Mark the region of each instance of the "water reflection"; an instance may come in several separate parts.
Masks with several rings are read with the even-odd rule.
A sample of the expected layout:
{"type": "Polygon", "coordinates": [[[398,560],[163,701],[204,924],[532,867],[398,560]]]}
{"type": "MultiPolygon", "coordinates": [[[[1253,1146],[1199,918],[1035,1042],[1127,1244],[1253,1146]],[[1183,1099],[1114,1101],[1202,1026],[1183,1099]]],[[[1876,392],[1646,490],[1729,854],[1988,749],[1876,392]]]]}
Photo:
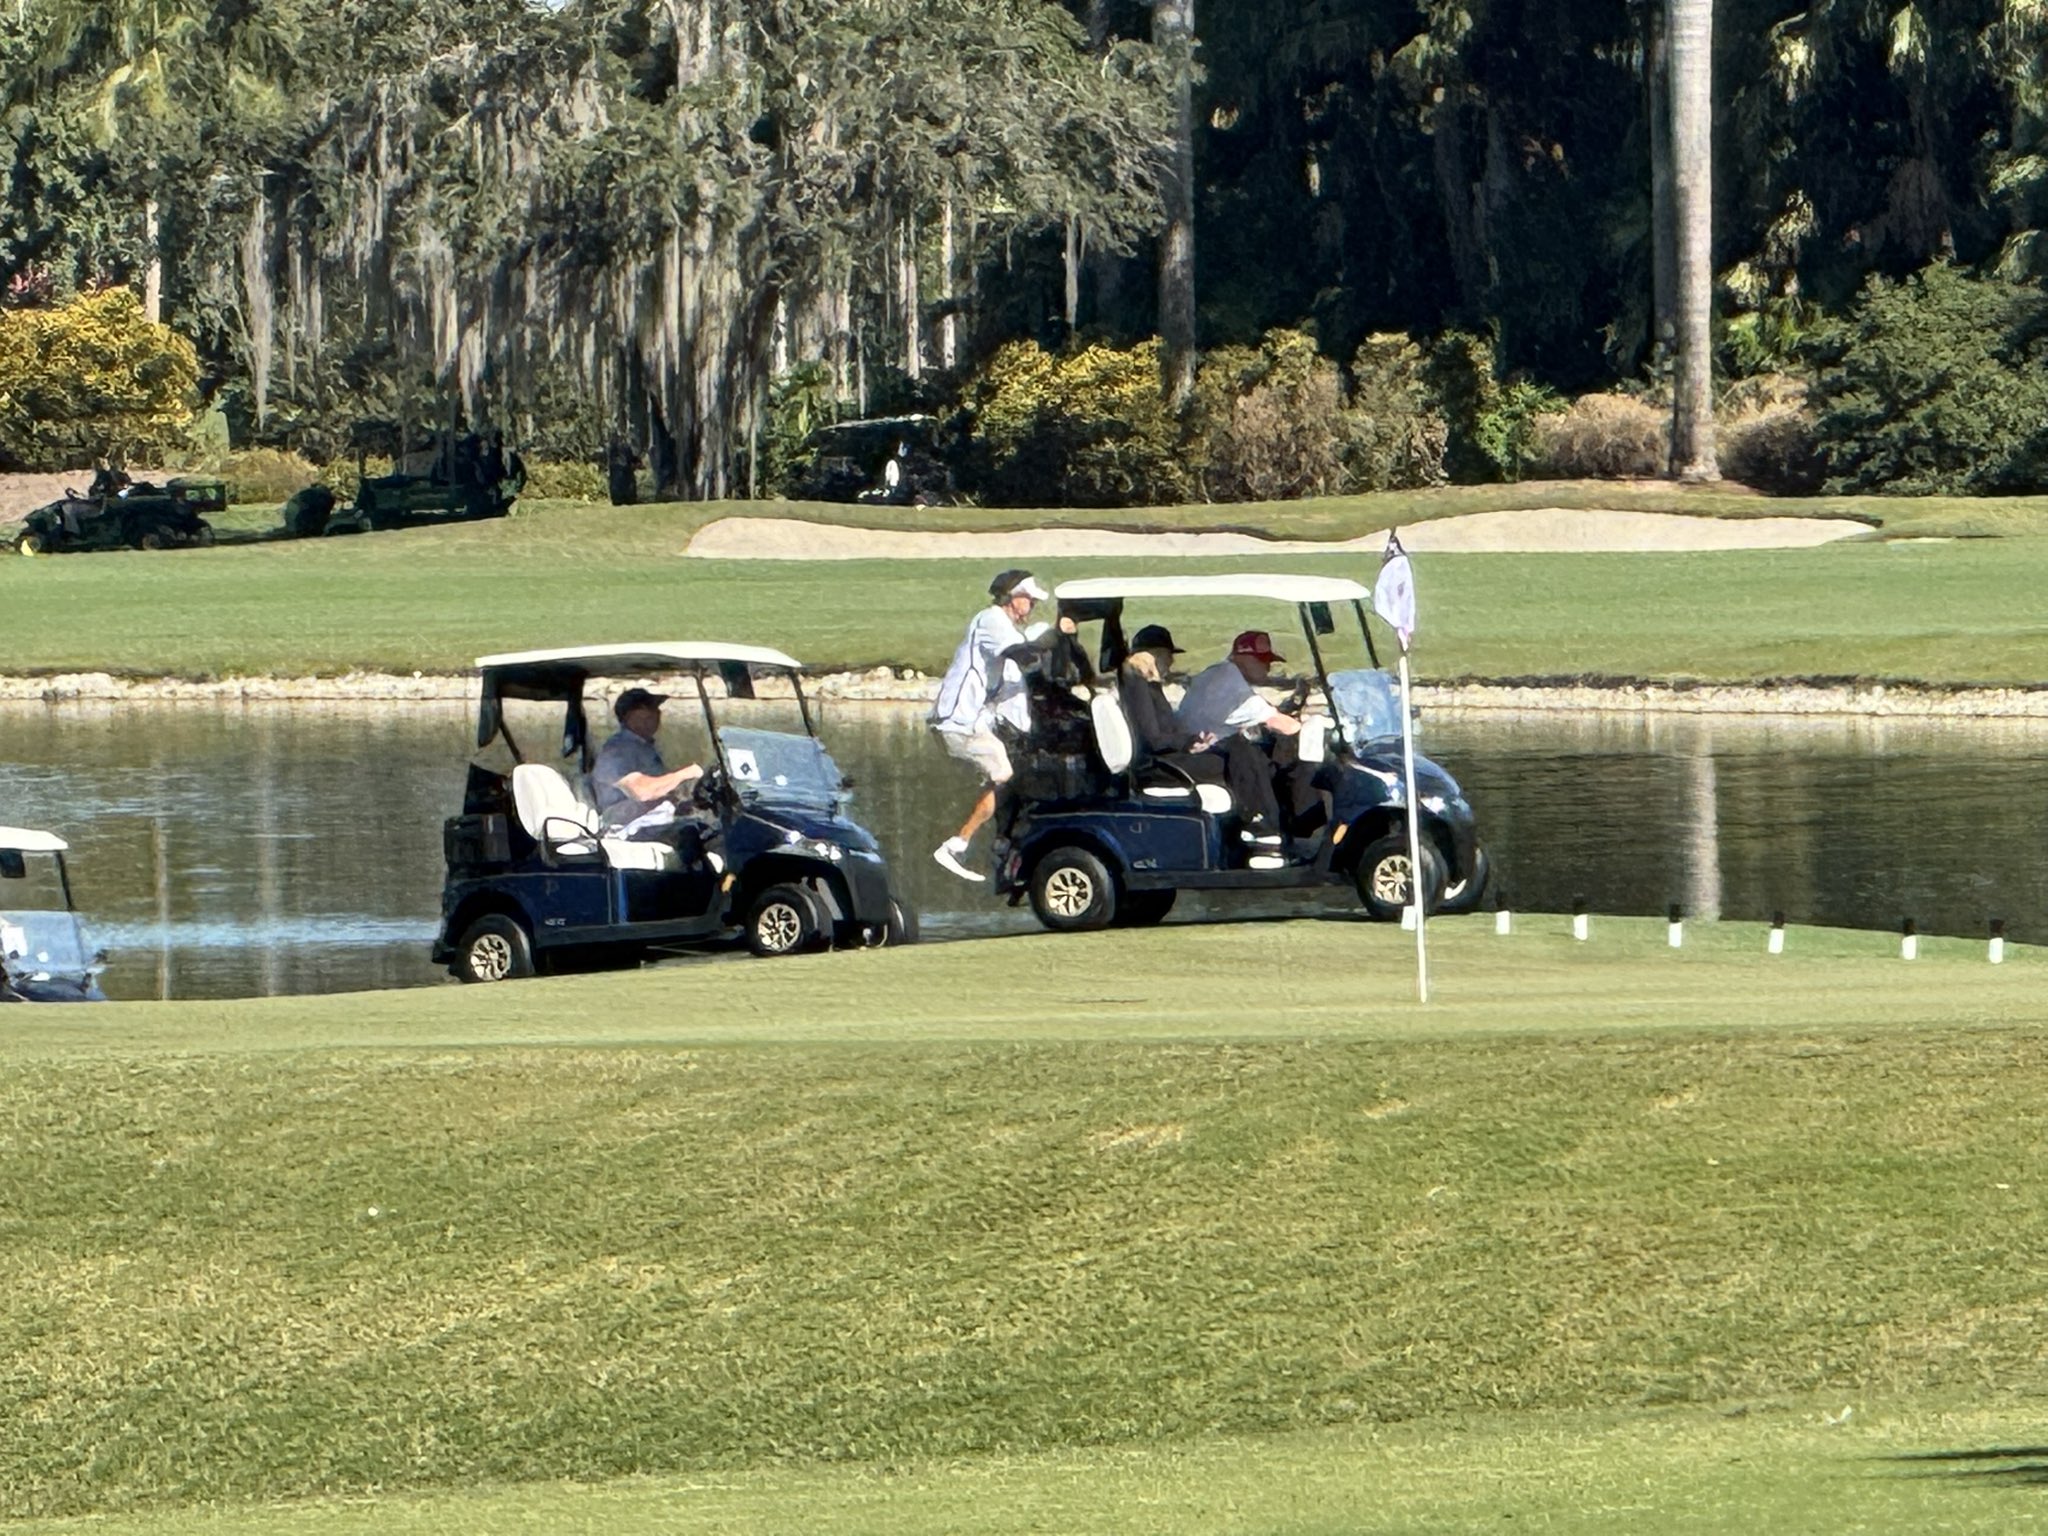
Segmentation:
{"type": "MultiPolygon", "coordinates": [[[[1561,910],[1582,894],[1596,911],[1653,914],[1675,901],[1695,915],[1888,929],[1910,914],[1924,931],[1978,934],[1998,916],[2016,941],[2047,941],[2048,864],[2040,830],[2048,726],[1877,721],[1438,715],[1425,721],[1425,743],[1468,788],[1506,893],[1519,908],[1561,910]]],[[[364,705],[0,705],[0,820],[57,829],[72,840],[78,899],[114,959],[104,984],[115,997],[226,996],[431,984],[444,979],[426,958],[439,904],[442,818],[456,807],[473,718],[467,704],[364,705]]],[[[974,789],[970,776],[930,742],[915,708],[845,704],[822,711],[827,741],[856,784],[855,814],[880,836],[932,938],[1032,929],[1031,919],[937,869],[928,853],[957,823],[974,789]]],[[[1350,910],[1338,892],[1184,905],[1188,916],[1350,910]]],[[[672,764],[703,753],[702,725],[673,705],[663,745],[672,764]]],[[[528,743],[550,739],[545,723],[521,734],[528,743]]]]}

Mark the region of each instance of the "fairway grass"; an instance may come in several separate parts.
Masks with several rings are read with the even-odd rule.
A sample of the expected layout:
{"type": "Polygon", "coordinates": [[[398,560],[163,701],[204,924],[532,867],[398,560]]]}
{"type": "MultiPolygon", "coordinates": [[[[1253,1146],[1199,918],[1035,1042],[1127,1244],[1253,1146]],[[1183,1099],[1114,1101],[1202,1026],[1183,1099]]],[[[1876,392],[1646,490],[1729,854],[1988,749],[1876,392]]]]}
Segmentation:
{"type": "MultiPolygon", "coordinates": [[[[689,538],[708,518],[742,512],[812,515],[819,507],[774,503],[618,508],[555,502],[524,506],[512,519],[357,537],[0,562],[0,674],[103,671],[138,677],[290,676],[463,671],[489,650],[669,637],[774,643],[820,671],[892,666],[940,670],[991,574],[976,561],[755,562],[685,558],[689,538]]],[[[1813,678],[2035,687],[2048,675],[2048,630],[2037,597],[2048,581],[2048,537],[2003,537],[1931,542],[1852,542],[1808,550],[1617,554],[1436,554],[1417,561],[1424,618],[1417,661],[1426,680],[1616,678],[1744,683],[1813,678]]],[[[1045,515],[1052,522],[1178,527],[1264,526],[1276,534],[1337,537],[1402,519],[1369,497],[1270,509],[1236,507],[1045,515]]],[[[1260,568],[1372,578],[1374,558],[1356,555],[1044,562],[1047,578],[1260,568]]],[[[1163,604],[1145,617],[1168,624],[1199,654],[1257,618],[1281,629],[1281,611],[1163,604]]],[[[1555,487],[1442,493],[1426,514],[1460,511],[1573,499],[1555,487]]],[[[886,509],[890,526],[1001,527],[1032,515],[955,509],[886,509]]],[[[2040,516],[2032,503],[1975,511],[2005,533],[2030,529],[2040,516]]],[[[1653,497],[1606,496],[1611,505],[1688,501],[1669,491],[1653,497]]],[[[1744,508],[1783,514],[1786,503],[1722,496],[1744,508]]],[[[827,515],[876,521],[876,510],[839,507],[827,515]]],[[[1935,516],[1919,503],[1898,518],[1935,516]]]]}
{"type": "Polygon", "coordinates": [[[1413,1001],[1412,935],[1363,923],[1306,921],[994,940],[763,963],[700,961],[626,975],[335,997],[12,1011],[0,1056],[0,1508],[19,1518],[125,1516],[95,1529],[676,1530],[1294,1530],[1499,1529],[1504,1514],[1559,1530],[1986,1529],[2025,1502],[2025,1458],[1907,1464],[1895,1454],[2035,1446],[2023,1416],[2040,1394],[2048,1209],[2033,1181],[2048,1107],[2047,954],[1935,938],[1908,964],[1891,936],[1800,929],[1770,958],[1759,926],[1694,924],[1676,953],[1658,923],[1598,918],[1585,945],[1540,914],[1503,939],[1484,918],[1432,923],[1433,1001],[1413,1001]]]}
{"type": "Polygon", "coordinates": [[[6,1527],[25,1536],[88,1531],[104,1536],[774,1536],[794,1529],[938,1536],[944,1533],[1126,1533],[1130,1536],[1205,1536],[1258,1531],[1278,1536],[1348,1536],[1536,1530],[1591,1536],[1754,1536],[1758,1533],[2000,1533],[2048,1527],[2039,1414],[2025,1410],[1988,1411],[1961,1401],[1948,1411],[1819,1401],[1770,1409],[1648,1410],[1535,1416],[1479,1412],[1448,1419],[1278,1435],[849,1467],[766,1468],[585,1484],[533,1483],[438,1494],[302,1501],[83,1519],[30,1520],[6,1527]]]}

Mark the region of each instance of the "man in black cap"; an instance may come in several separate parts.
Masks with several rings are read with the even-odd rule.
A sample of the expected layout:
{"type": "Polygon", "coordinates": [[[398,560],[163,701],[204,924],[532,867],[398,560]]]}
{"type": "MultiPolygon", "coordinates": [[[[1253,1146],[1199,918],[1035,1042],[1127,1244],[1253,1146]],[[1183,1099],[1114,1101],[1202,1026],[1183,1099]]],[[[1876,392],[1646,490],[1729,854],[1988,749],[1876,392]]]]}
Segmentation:
{"type": "Polygon", "coordinates": [[[1201,782],[1226,784],[1242,821],[1241,839],[1261,849],[1282,844],[1278,804],[1266,759],[1254,743],[1234,731],[1220,742],[1213,732],[1192,730],[1178,719],[1162,687],[1175,655],[1182,654],[1165,625],[1147,624],[1133,634],[1126,661],[1119,670],[1119,694],[1143,763],[1147,760],[1162,762],[1201,782]]]}
{"type": "Polygon", "coordinates": [[[666,769],[654,740],[660,728],[661,706],[668,697],[635,685],[623,691],[613,705],[620,727],[600,748],[589,774],[590,790],[606,831],[630,837],[661,837],[676,819],[674,796],[702,777],[702,767],[692,763],[672,772],[666,769]]]}

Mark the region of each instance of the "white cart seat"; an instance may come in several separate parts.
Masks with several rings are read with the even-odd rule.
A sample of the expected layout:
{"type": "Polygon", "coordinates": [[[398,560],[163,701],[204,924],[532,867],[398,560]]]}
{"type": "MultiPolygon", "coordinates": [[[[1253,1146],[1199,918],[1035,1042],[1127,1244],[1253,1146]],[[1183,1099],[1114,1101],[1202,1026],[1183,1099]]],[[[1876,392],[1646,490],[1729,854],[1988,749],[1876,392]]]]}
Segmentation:
{"type": "Polygon", "coordinates": [[[1228,816],[1236,809],[1229,793],[1225,786],[1209,783],[1197,783],[1191,786],[1184,784],[1163,784],[1146,786],[1140,791],[1144,797],[1166,800],[1185,801],[1191,797],[1196,799],[1203,810],[1213,815],[1228,816]]]}

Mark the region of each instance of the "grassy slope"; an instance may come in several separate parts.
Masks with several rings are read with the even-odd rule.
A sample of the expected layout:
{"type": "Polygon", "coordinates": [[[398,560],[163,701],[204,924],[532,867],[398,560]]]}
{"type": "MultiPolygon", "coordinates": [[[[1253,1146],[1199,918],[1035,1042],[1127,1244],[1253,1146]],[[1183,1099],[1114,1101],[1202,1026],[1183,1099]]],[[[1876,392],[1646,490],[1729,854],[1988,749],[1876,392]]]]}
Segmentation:
{"type": "MultiPolygon", "coordinates": [[[[38,1516],[417,1489],[413,1528],[665,1528],[684,1484],[629,1484],[603,1495],[492,1486],[656,1474],[728,1489],[731,1528],[788,1528],[791,1499],[878,1525],[875,1478],[898,1466],[928,1529],[977,1522],[986,1500],[1016,1526],[1139,1528],[1168,1486],[1213,1530],[1266,1501],[1247,1465],[1295,1488],[1291,1529],[1345,1529],[1363,1476],[1386,1511],[1494,1519],[1502,1508],[1635,1508],[1699,1482],[1722,1508],[1804,1508],[1818,1407],[1856,1401],[1905,1416],[1904,1449],[1956,1448],[2009,1434],[2038,1376],[2045,1207],[2029,1183],[2048,1103],[2038,951],[1993,971],[1977,945],[1937,940],[1910,966],[1883,936],[1799,932],[1777,961],[1750,927],[1702,928],[1674,955],[1656,923],[1602,922],[1584,947],[1545,919],[1502,941],[1481,921],[1434,925],[1437,1001],[1411,1002],[1407,935],[1361,924],[1308,922],[1005,941],[464,990],[37,1013],[0,1040],[0,1507],[38,1516]],[[1098,1486],[1132,1517],[1072,1518],[1098,1486]],[[1308,1436],[1220,1454],[1211,1436],[1308,1436]],[[1995,1417],[1968,1431],[1935,1416],[1969,1402],[1995,1417]],[[1471,1484],[1439,1487],[1444,1462],[1471,1467],[1471,1484]],[[1230,1003],[1257,974],[1274,997],[1230,1003]],[[1576,1484],[1558,1460],[1605,1467],[1576,1484]],[[1714,1416],[1751,1409],[1754,1435],[1714,1416]]],[[[1863,1441],[1824,1475],[1864,1486],[1863,1441]]]]}
{"type": "Polygon", "coordinates": [[[1863,1407],[1837,1425],[1841,1402],[1823,1400],[1780,1413],[1677,1410],[1549,1415],[1494,1414],[1283,1435],[824,1468],[764,1468],[582,1484],[530,1483],[447,1492],[20,1522],[10,1532],[92,1531],[97,1536],[606,1536],[639,1531],[674,1536],[779,1536],[793,1528],[924,1536],[1118,1532],[1141,1536],[1255,1531],[1286,1536],[1558,1530],[1581,1536],[1751,1536],[1755,1532],[1885,1536],[1904,1531],[2005,1533],[2034,1528],[2044,1463],[2034,1414],[1957,1405],[1942,1411],[1863,1407]]]}
{"type": "MultiPolygon", "coordinates": [[[[504,522],[365,537],[191,551],[0,562],[0,671],[109,670],[147,676],[460,669],[485,649],[675,635],[771,640],[820,668],[886,663],[941,667],[989,574],[980,562],[729,562],[680,559],[690,533],[718,508],[612,510],[551,503],[504,522]]],[[[2048,539],[2013,538],[1946,543],[1872,542],[1785,553],[1433,556],[1420,572],[1426,610],[1420,664],[1426,677],[1617,676],[1741,681],[1808,675],[1973,684],[2037,683],[2048,669],[2048,630],[2037,597],[2048,580],[2048,539]]],[[[1218,644],[1245,615],[1162,612],[1154,616],[1189,628],[1182,643],[1218,644]]],[[[1371,574],[1367,559],[1260,560],[1266,567],[1371,574]]],[[[1071,560],[1048,572],[1055,577],[1131,571],[1133,561],[1071,560]]],[[[1243,569],[1243,560],[1149,562],[1157,571],[1243,569]]],[[[1322,503],[1289,514],[1341,518],[1343,503],[1322,503]]],[[[949,509],[921,515],[951,521],[988,515],[949,509]]],[[[1246,509],[1199,508],[1221,521],[1246,509]]]]}

